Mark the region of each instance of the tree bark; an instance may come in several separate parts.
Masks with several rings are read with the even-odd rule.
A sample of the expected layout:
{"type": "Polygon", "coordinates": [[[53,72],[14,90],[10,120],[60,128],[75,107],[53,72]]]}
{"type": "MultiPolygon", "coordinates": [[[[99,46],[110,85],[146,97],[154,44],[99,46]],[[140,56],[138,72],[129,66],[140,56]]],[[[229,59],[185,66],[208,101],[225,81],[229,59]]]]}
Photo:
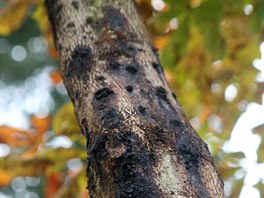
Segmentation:
{"type": "Polygon", "coordinates": [[[81,129],[87,140],[88,168],[87,166],[88,186],[90,197],[177,197],[210,197],[217,198],[224,197],[223,183],[216,169],[207,147],[190,125],[183,112],[175,96],[170,89],[164,75],[157,51],[153,46],[144,25],[132,0],[45,0],[50,20],[53,27],[55,44],[60,55],[61,67],[61,74],[69,95],[74,105],[76,116],[81,129]]]}

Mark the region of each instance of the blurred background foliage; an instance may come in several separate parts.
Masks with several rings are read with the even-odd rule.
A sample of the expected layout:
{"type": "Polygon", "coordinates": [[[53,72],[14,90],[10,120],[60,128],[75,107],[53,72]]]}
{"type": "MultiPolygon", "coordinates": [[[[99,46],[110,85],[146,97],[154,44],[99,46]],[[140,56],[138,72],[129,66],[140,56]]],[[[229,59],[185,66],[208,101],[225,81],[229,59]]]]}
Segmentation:
{"type": "MultiPolygon", "coordinates": [[[[238,197],[245,182],[246,170],[241,164],[245,157],[244,152],[233,152],[223,149],[225,143],[230,139],[232,129],[240,115],[245,112],[248,103],[255,102],[261,104],[264,91],[264,81],[259,70],[252,66],[252,61],[260,57],[259,45],[264,39],[264,1],[259,0],[137,0],[141,14],[149,30],[156,48],[158,48],[166,76],[171,86],[191,123],[202,138],[208,145],[218,168],[226,185],[226,197],[238,197]]],[[[0,166],[0,197],[87,197],[85,168],[86,164],[85,139],[81,134],[73,113],[73,107],[69,100],[58,70],[58,56],[53,44],[50,28],[43,1],[33,0],[5,0],[0,2],[0,29],[1,87],[0,166]]],[[[255,128],[254,133],[261,137],[257,152],[258,164],[264,164],[264,130],[263,125],[255,128]]],[[[258,181],[254,187],[259,190],[260,196],[264,197],[264,178],[258,181]]]]}

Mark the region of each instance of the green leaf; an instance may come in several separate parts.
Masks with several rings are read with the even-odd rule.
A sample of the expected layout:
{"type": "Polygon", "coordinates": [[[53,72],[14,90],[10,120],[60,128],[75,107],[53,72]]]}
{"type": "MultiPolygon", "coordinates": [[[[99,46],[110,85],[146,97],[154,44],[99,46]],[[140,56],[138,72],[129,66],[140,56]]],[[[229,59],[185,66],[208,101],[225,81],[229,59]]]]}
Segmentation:
{"type": "Polygon", "coordinates": [[[182,57],[186,49],[187,43],[189,36],[189,18],[186,16],[181,19],[179,19],[180,24],[178,29],[172,32],[172,34],[169,39],[166,46],[164,48],[161,53],[161,61],[165,68],[171,69],[175,67],[176,62],[182,57]]]}
{"type": "Polygon", "coordinates": [[[228,167],[228,165],[224,165],[226,166],[219,166],[218,168],[222,178],[225,180],[229,180],[232,176],[233,177],[236,172],[236,171],[240,170],[240,167],[228,167]]]}
{"type": "Polygon", "coordinates": [[[195,23],[200,29],[202,33],[204,36],[204,41],[205,45],[208,50],[208,52],[212,55],[214,59],[219,59],[223,57],[225,49],[225,45],[223,37],[221,36],[220,29],[220,24],[222,17],[222,7],[221,3],[217,0],[215,1],[206,1],[196,8],[194,10],[192,14],[192,18],[195,23]]]}
{"type": "Polygon", "coordinates": [[[260,193],[260,197],[263,197],[264,195],[264,181],[259,181],[258,183],[253,186],[258,189],[260,193]]]}
{"type": "Polygon", "coordinates": [[[233,184],[231,193],[230,197],[239,197],[240,193],[244,183],[244,176],[242,179],[236,180],[233,184]]]}
{"type": "Polygon", "coordinates": [[[263,150],[264,146],[264,139],[262,138],[261,137],[261,141],[258,148],[257,153],[258,159],[258,163],[263,163],[264,161],[264,148],[263,150]]]}
{"type": "Polygon", "coordinates": [[[258,161],[258,163],[263,163],[264,161],[264,148],[263,150],[264,146],[264,124],[262,124],[258,126],[253,129],[253,133],[256,134],[260,135],[261,137],[261,141],[257,151],[258,161]]]}
{"type": "Polygon", "coordinates": [[[254,10],[252,14],[252,28],[255,32],[259,32],[263,30],[264,28],[264,1],[258,0],[256,0],[254,7],[254,10]]]}
{"type": "Polygon", "coordinates": [[[170,4],[170,9],[175,11],[179,11],[186,10],[189,6],[189,1],[183,0],[176,0],[178,1],[174,0],[164,0],[164,2],[168,4],[169,6],[170,4]]]}

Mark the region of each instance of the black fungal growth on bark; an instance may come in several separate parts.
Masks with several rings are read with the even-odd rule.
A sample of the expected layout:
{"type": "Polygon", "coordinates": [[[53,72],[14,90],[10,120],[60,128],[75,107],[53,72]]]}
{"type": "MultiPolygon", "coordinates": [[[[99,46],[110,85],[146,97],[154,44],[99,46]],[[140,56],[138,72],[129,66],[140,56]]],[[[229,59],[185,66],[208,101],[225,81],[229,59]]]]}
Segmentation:
{"type": "Polygon", "coordinates": [[[97,81],[104,81],[105,79],[105,77],[103,76],[96,76],[95,79],[97,81]]]}
{"type": "Polygon", "coordinates": [[[175,147],[176,151],[181,156],[177,156],[183,165],[184,163],[185,169],[186,167],[188,178],[188,182],[193,185],[191,186],[196,186],[196,192],[199,197],[210,197],[208,192],[204,185],[203,184],[203,180],[202,175],[200,171],[201,161],[203,157],[201,153],[203,153],[201,147],[204,145],[198,145],[197,141],[194,137],[189,135],[185,133],[182,133],[177,139],[176,137],[175,147]]]}
{"type": "Polygon", "coordinates": [[[162,87],[157,87],[156,89],[156,93],[157,97],[164,100],[165,101],[167,101],[167,94],[166,90],[162,87]]]}
{"type": "Polygon", "coordinates": [[[153,62],[152,65],[154,69],[155,69],[157,73],[162,73],[163,71],[163,69],[160,63],[153,62]]]}
{"type": "Polygon", "coordinates": [[[153,46],[151,46],[152,52],[153,52],[155,57],[156,57],[157,60],[159,60],[159,53],[157,52],[159,52],[158,48],[156,48],[153,46]]]}
{"type": "Polygon", "coordinates": [[[76,26],[75,25],[73,22],[69,22],[67,25],[67,28],[71,28],[76,26]]]}
{"type": "Polygon", "coordinates": [[[78,1],[72,1],[71,5],[77,10],[79,9],[79,6],[78,1]]]}
{"type": "Polygon", "coordinates": [[[114,108],[109,108],[109,109],[105,111],[105,112],[101,117],[101,121],[103,121],[103,127],[108,129],[112,129],[117,128],[122,124],[123,118],[114,108]]]}
{"type": "Polygon", "coordinates": [[[141,105],[138,107],[138,111],[139,111],[141,115],[145,115],[146,113],[146,108],[141,105]]]}
{"type": "Polygon", "coordinates": [[[177,97],[175,93],[172,93],[173,98],[177,101],[177,97]]]}
{"type": "Polygon", "coordinates": [[[181,121],[174,119],[173,119],[169,121],[170,125],[171,125],[175,128],[178,129],[182,127],[183,127],[183,123],[181,121]]]}
{"type": "Polygon", "coordinates": [[[152,167],[155,162],[155,154],[147,151],[133,151],[127,150],[127,152],[121,156],[118,160],[117,165],[117,169],[115,172],[115,177],[117,188],[117,193],[116,197],[120,198],[123,197],[130,197],[135,198],[133,197],[143,198],[160,197],[160,196],[152,177],[153,171],[152,167]]]}
{"type": "Polygon", "coordinates": [[[109,88],[103,88],[99,90],[95,93],[95,95],[94,96],[96,100],[101,100],[99,99],[105,98],[112,94],[114,94],[114,92],[109,88]]]}
{"type": "Polygon", "coordinates": [[[129,93],[133,92],[133,87],[129,85],[129,86],[124,87],[126,88],[126,89],[129,93]]]}
{"type": "Polygon", "coordinates": [[[131,75],[135,75],[138,71],[138,70],[134,65],[128,64],[129,65],[125,65],[126,72],[127,70],[131,75]]]}
{"type": "Polygon", "coordinates": [[[130,44],[129,44],[126,42],[122,41],[118,41],[116,47],[118,51],[121,54],[119,55],[124,55],[128,57],[134,58],[136,56],[137,50],[135,47],[130,44]]]}
{"type": "Polygon", "coordinates": [[[115,61],[111,60],[112,61],[109,61],[107,65],[109,69],[114,70],[118,70],[121,66],[121,64],[115,61]]]}
{"type": "Polygon", "coordinates": [[[104,14],[104,18],[103,23],[107,26],[112,30],[120,32],[125,32],[127,29],[127,21],[125,17],[116,9],[110,6],[105,6],[103,10],[104,14]]]}
{"type": "Polygon", "coordinates": [[[91,48],[87,46],[77,46],[74,50],[72,54],[71,59],[67,73],[67,77],[71,77],[75,76],[80,79],[86,77],[88,78],[88,72],[90,72],[92,64],[92,58],[93,56],[91,48]]]}

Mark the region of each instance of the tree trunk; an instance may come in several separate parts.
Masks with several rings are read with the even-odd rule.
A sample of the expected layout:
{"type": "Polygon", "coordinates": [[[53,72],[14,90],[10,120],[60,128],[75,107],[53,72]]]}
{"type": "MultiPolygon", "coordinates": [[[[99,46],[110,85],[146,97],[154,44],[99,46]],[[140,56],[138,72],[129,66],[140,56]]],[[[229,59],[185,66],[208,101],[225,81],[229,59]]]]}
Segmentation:
{"type": "Polygon", "coordinates": [[[88,186],[90,197],[145,197],[210,197],[217,198],[224,197],[223,183],[215,167],[207,147],[190,125],[175,97],[169,87],[160,64],[157,51],[153,46],[143,23],[132,0],[45,0],[53,30],[56,47],[60,55],[62,78],[75,108],[75,113],[81,129],[87,140],[88,168],[87,166],[88,186]]]}

